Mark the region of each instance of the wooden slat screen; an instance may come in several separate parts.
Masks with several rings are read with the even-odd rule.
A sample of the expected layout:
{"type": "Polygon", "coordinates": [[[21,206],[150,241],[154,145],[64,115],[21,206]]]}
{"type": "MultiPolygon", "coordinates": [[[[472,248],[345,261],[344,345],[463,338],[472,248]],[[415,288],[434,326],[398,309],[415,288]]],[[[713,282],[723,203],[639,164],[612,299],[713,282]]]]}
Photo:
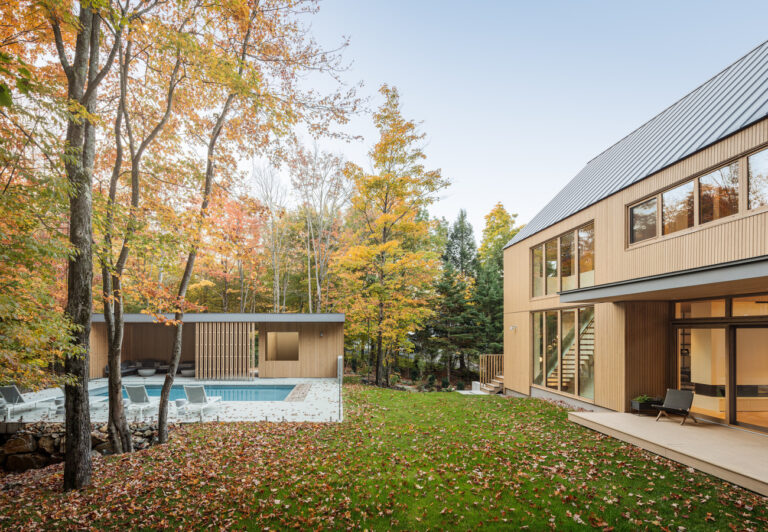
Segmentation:
{"type": "Polygon", "coordinates": [[[196,344],[195,355],[197,379],[230,379],[235,380],[250,379],[250,362],[253,358],[253,337],[256,330],[256,323],[213,322],[213,323],[196,323],[196,344]]]}

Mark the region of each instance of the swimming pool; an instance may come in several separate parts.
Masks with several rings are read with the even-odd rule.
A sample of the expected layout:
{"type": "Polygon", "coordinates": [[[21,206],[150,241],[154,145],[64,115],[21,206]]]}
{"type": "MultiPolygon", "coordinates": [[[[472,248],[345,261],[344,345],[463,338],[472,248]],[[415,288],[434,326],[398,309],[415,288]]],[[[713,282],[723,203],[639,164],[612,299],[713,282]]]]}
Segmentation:
{"type": "MultiPolygon", "coordinates": [[[[295,385],[205,385],[206,392],[209,397],[218,396],[224,401],[283,401],[289,394],[295,385]]],[[[182,385],[172,385],[169,400],[185,399],[186,395],[182,385]]],[[[160,397],[162,385],[155,385],[149,384],[145,386],[150,397],[160,397]]],[[[104,387],[89,391],[90,396],[107,396],[108,388],[104,387]]],[[[123,389],[123,397],[128,397],[123,389]]]]}

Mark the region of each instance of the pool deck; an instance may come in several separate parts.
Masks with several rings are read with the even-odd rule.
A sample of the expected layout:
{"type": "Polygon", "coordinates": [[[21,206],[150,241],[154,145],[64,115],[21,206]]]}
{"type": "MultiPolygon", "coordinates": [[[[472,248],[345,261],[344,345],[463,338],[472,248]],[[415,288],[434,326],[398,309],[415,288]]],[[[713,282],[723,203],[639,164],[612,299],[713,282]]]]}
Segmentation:
{"type": "MultiPolygon", "coordinates": [[[[238,386],[269,385],[293,385],[297,387],[297,394],[292,393],[283,401],[220,401],[205,409],[204,421],[237,422],[241,421],[306,422],[337,422],[343,419],[343,411],[339,402],[339,382],[334,378],[317,379],[285,378],[255,379],[243,381],[201,380],[176,376],[174,385],[192,384],[238,386]]],[[[44,403],[34,409],[17,411],[5,421],[9,423],[56,422],[63,422],[63,414],[56,414],[51,401],[51,407],[44,403]]],[[[92,396],[90,406],[90,415],[93,423],[102,423],[108,420],[107,400],[95,400],[92,396]]],[[[173,402],[169,412],[169,421],[180,423],[201,421],[196,408],[194,413],[178,412],[173,402]]],[[[149,377],[127,376],[122,378],[123,384],[162,385],[166,375],[157,375],[149,377]]],[[[56,388],[23,395],[28,400],[63,397],[62,389],[56,388]]],[[[107,378],[101,378],[89,381],[89,391],[107,386],[107,378]]],[[[143,421],[157,420],[158,409],[153,407],[144,411],[143,421]]],[[[128,421],[138,420],[139,416],[134,409],[127,409],[128,421]]]]}

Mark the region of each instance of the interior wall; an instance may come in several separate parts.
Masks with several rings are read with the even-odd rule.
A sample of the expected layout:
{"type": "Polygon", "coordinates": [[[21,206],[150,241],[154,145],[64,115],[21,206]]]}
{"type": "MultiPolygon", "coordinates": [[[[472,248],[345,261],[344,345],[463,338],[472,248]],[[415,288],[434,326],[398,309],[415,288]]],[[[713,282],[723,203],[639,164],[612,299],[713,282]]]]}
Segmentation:
{"type": "MultiPolygon", "coordinates": [[[[157,323],[128,323],[125,327],[122,355],[123,360],[143,360],[152,359],[165,362],[170,360],[175,332],[175,327],[157,323]]],[[[195,331],[196,323],[184,323],[182,331],[182,344],[181,361],[190,362],[195,360],[195,331]]]]}
{"type": "Polygon", "coordinates": [[[280,361],[299,361],[299,333],[298,332],[268,332],[266,340],[266,359],[269,361],[279,360],[280,361]]]}

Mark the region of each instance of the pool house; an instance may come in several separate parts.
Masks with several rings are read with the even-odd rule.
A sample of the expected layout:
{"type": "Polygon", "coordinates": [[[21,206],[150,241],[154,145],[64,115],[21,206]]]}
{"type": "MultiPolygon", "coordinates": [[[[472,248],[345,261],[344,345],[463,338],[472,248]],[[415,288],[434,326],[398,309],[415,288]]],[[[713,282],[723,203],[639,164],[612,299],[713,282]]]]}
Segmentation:
{"type": "MultiPolygon", "coordinates": [[[[343,355],[345,315],[336,313],[312,314],[266,313],[196,313],[184,315],[182,347],[180,366],[183,375],[200,380],[250,380],[256,377],[263,378],[331,378],[336,376],[338,357],[343,355]]],[[[176,327],[159,322],[152,316],[145,314],[125,314],[125,329],[121,355],[123,376],[167,371],[176,327]]],[[[107,330],[103,314],[93,314],[90,341],[91,348],[89,374],[91,379],[106,377],[107,355],[107,330]]],[[[173,319],[169,313],[166,318],[173,319]]]]}

